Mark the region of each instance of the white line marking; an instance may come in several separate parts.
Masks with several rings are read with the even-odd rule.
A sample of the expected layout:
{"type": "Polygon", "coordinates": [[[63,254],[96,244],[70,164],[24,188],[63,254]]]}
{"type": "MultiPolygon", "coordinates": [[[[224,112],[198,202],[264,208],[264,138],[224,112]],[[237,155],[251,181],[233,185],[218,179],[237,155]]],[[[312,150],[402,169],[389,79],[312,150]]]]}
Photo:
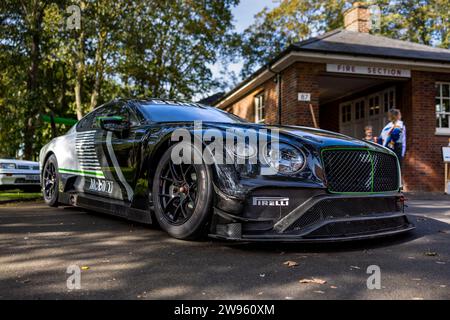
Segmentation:
{"type": "Polygon", "coordinates": [[[124,177],[119,164],[115,155],[112,145],[112,133],[110,130],[107,134],[106,143],[108,151],[119,179],[124,186],[127,192],[128,200],[131,201],[133,197],[134,193],[133,190],[124,177]]]}

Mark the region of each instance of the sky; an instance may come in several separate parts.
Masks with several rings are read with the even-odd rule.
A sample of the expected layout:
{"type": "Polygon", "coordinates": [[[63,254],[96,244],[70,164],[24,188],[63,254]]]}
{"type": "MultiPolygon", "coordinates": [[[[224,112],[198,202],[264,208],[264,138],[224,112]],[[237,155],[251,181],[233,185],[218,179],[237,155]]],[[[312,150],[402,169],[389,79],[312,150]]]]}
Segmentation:
{"type": "MultiPolygon", "coordinates": [[[[232,9],[232,12],[234,17],[235,31],[241,32],[251,25],[254,20],[254,15],[261,11],[264,7],[273,8],[278,5],[277,0],[241,0],[239,5],[232,9]]],[[[220,63],[216,63],[215,65],[211,66],[211,69],[214,77],[217,78],[222,77],[219,72],[221,67],[220,63]]],[[[242,61],[234,64],[229,65],[229,70],[234,71],[238,76],[242,67],[242,61]]],[[[213,91],[207,95],[215,93],[213,91]]]]}
{"type": "Polygon", "coordinates": [[[274,0],[241,0],[239,5],[232,10],[235,19],[235,23],[236,31],[241,32],[253,22],[254,15],[261,11],[265,7],[272,8],[276,6],[278,1],[274,0]]]}

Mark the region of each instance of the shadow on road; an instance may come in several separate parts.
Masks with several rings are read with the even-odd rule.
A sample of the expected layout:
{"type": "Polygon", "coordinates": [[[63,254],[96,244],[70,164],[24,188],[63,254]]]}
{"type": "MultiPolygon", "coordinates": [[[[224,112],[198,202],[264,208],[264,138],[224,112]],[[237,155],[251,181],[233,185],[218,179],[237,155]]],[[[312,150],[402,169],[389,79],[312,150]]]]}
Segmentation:
{"type": "Polygon", "coordinates": [[[28,204],[18,207],[0,207],[0,299],[13,298],[39,299],[43,298],[124,299],[189,299],[208,298],[243,299],[247,298],[264,299],[321,299],[436,298],[445,298],[449,296],[450,265],[449,225],[433,218],[424,218],[419,209],[410,219],[418,227],[412,233],[402,236],[366,241],[332,244],[232,243],[206,239],[193,242],[176,240],[169,237],[157,227],[152,227],[97,213],[90,213],[74,208],[48,208],[40,204],[28,204]],[[66,286],[66,268],[72,264],[90,267],[82,272],[82,290],[68,290],[66,286]],[[383,290],[368,291],[365,282],[367,278],[366,267],[374,264],[379,265],[383,273],[383,290]],[[325,285],[304,285],[299,283],[300,279],[313,277],[327,280],[325,285]],[[298,262],[298,267],[288,268],[283,264],[288,260],[298,262]]]}

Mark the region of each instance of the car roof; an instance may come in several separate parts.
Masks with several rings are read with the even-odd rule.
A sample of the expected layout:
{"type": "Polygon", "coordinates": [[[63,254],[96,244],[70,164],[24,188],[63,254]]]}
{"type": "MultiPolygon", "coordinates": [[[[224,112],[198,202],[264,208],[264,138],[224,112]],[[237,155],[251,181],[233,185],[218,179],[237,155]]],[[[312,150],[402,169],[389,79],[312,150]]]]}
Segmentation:
{"type": "Polygon", "coordinates": [[[204,109],[209,109],[207,108],[215,109],[219,109],[213,106],[207,105],[201,103],[171,99],[152,98],[144,99],[122,98],[117,98],[96,107],[90,113],[102,107],[106,107],[110,104],[116,102],[122,102],[126,103],[133,102],[137,104],[142,104],[158,106],[162,106],[166,105],[186,107],[196,107],[204,109]]]}
{"type": "Polygon", "coordinates": [[[158,105],[168,105],[183,106],[190,107],[209,108],[207,107],[213,108],[215,107],[213,107],[199,103],[188,101],[186,101],[171,99],[170,99],[148,98],[150,99],[139,99],[141,100],[136,99],[132,100],[132,101],[143,104],[158,105]]]}

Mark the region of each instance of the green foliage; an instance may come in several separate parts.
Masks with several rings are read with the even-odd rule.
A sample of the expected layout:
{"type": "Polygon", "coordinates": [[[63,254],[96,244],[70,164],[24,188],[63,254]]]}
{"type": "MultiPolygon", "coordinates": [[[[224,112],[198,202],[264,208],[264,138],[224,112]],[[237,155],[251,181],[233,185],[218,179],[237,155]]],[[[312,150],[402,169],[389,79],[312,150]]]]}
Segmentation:
{"type": "MultiPolygon", "coordinates": [[[[280,0],[279,5],[271,10],[266,8],[255,16],[255,22],[244,31],[241,42],[236,47],[242,54],[244,61],[244,67],[241,75],[245,77],[254,72],[257,67],[266,63],[290,45],[328,31],[343,27],[343,12],[350,7],[353,1],[335,0],[280,0]]],[[[450,2],[446,0],[376,0],[365,2],[369,4],[377,4],[381,10],[381,34],[392,38],[449,48],[450,44],[450,2]]]]}
{"type": "Polygon", "coordinates": [[[36,200],[41,198],[42,194],[38,192],[28,192],[17,189],[13,190],[10,190],[6,191],[0,190],[0,203],[4,201],[21,201],[36,200]]]}
{"type": "MultiPolygon", "coordinates": [[[[166,0],[142,1],[120,0],[59,0],[55,1],[35,0],[2,0],[0,7],[0,64],[2,68],[0,76],[0,157],[22,156],[28,159],[35,159],[41,146],[51,138],[50,124],[43,122],[41,116],[50,114],[65,118],[79,118],[94,107],[118,96],[127,97],[148,97],[152,96],[189,99],[195,95],[211,91],[219,85],[212,77],[208,66],[215,63],[225,48],[232,29],[232,19],[231,8],[238,4],[239,0],[166,0]],[[67,29],[67,22],[71,13],[65,12],[69,6],[75,4],[81,8],[81,29],[67,29]]],[[[60,134],[69,127],[58,124],[60,134]]]]}
{"type": "MultiPolygon", "coordinates": [[[[351,6],[351,1],[337,0],[281,0],[273,10],[265,9],[256,15],[254,23],[240,35],[233,33],[231,8],[238,4],[239,0],[158,0],[144,1],[122,0],[2,0],[0,6],[0,157],[22,156],[35,160],[41,147],[52,137],[50,124],[42,121],[42,114],[66,118],[79,118],[94,107],[116,97],[160,97],[190,99],[194,96],[225,88],[223,84],[213,78],[209,66],[219,61],[225,62],[243,58],[244,66],[241,76],[246,76],[275,56],[291,44],[343,26],[343,11],[351,6]],[[81,8],[81,30],[69,30],[66,23],[71,14],[65,11],[74,3],[81,8]]],[[[378,4],[382,10],[381,34],[396,38],[450,48],[450,2],[445,0],[375,0],[370,4],[378,4]]],[[[60,133],[68,129],[68,125],[57,125],[60,133]]]]}
{"type": "Polygon", "coordinates": [[[450,48],[450,2],[447,0],[398,0],[394,1],[380,0],[376,2],[382,9],[382,33],[393,38],[415,42],[427,45],[433,45],[445,48],[450,48]]]}
{"type": "Polygon", "coordinates": [[[255,22],[245,30],[242,36],[242,41],[239,45],[245,63],[242,72],[242,76],[245,77],[252,73],[256,67],[260,66],[268,61],[290,45],[309,38],[313,35],[319,34],[339,27],[343,25],[343,17],[342,13],[347,2],[343,0],[330,0],[326,1],[312,0],[308,1],[300,0],[281,0],[279,5],[271,10],[266,8],[255,16],[255,22]]]}

